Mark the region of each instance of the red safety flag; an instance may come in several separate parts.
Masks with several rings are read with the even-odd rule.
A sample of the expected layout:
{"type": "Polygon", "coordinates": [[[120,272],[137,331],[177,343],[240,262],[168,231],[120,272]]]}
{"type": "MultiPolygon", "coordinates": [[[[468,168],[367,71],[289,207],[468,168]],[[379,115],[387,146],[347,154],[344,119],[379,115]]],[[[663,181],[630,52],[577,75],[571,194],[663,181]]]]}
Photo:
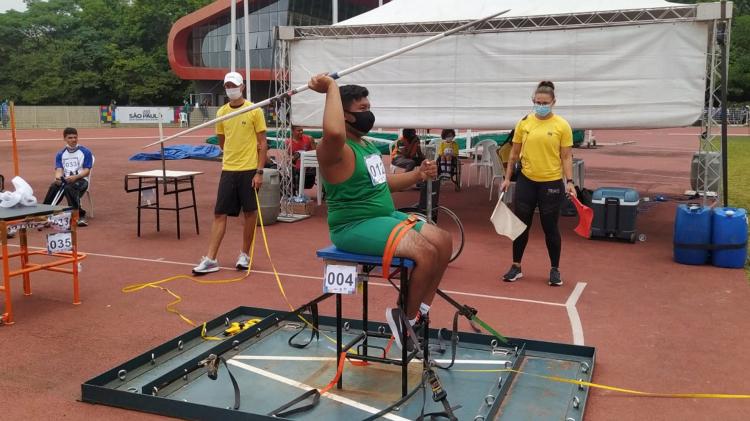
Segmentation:
{"type": "Polygon", "coordinates": [[[572,195],[570,197],[576,209],[579,216],[579,222],[575,230],[577,234],[585,238],[590,238],[591,227],[593,219],[593,210],[590,208],[582,204],[576,196],[572,195]]]}

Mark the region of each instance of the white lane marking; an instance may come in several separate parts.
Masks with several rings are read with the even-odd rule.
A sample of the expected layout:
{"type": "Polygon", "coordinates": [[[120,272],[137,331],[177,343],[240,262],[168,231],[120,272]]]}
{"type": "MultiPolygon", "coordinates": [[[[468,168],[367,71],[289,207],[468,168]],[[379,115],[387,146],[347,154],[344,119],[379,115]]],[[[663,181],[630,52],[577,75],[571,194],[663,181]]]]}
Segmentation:
{"type": "Polygon", "coordinates": [[[578,282],[565,304],[566,309],[571,325],[573,337],[573,343],[576,345],[584,345],[584,337],[582,323],[576,305],[587,283],[583,282],[578,282]]]}
{"type": "MultiPolygon", "coordinates": [[[[559,303],[509,297],[489,295],[449,290],[442,290],[445,292],[451,294],[498,300],[512,301],[560,307],[565,307],[565,304],[559,303]]],[[[187,266],[195,266],[195,263],[190,263],[167,260],[163,258],[153,259],[125,256],[88,252],[82,250],[83,253],[92,256],[121,259],[146,262],[163,263],[187,266]]],[[[321,280],[323,276],[312,276],[295,274],[278,272],[279,276],[292,277],[310,279],[321,280]]],[[[382,287],[392,287],[390,284],[370,281],[370,285],[382,287]]],[[[269,271],[251,270],[252,273],[257,273],[262,274],[273,275],[273,272],[269,271]]],[[[225,270],[236,271],[235,267],[220,267],[225,270]]],[[[46,249],[39,247],[30,247],[32,249],[46,249]]]]}
{"type": "MultiPolygon", "coordinates": [[[[231,359],[227,363],[232,365],[287,385],[301,389],[306,391],[315,388],[311,386],[300,382],[259,368],[231,359]]],[[[353,400],[329,392],[325,392],[322,396],[332,400],[355,408],[368,413],[373,414],[380,412],[380,410],[371,406],[363,404],[353,400]]],[[[384,418],[397,421],[408,421],[408,419],[392,414],[387,414],[382,417],[384,418]]]]}
{"type": "MultiPolygon", "coordinates": [[[[595,168],[590,168],[586,171],[597,172],[604,172],[611,173],[624,174],[643,175],[643,172],[627,171],[622,171],[610,170],[595,168]]],[[[662,175],[650,173],[647,177],[654,178],[652,177],[661,178],[665,178],[674,179],[685,180],[686,177],[682,176],[674,176],[662,175]]]]}
{"type": "MultiPolygon", "coordinates": [[[[258,355],[257,355],[237,355],[231,358],[234,360],[247,360],[270,361],[336,361],[336,357],[313,357],[291,356],[258,355]]],[[[457,364],[497,365],[504,365],[510,361],[504,360],[470,360],[458,359],[454,361],[457,364]]],[[[449,363],[452,361],[448,359],[432,359],[430,360],[442,364],[449,363]]],[[[415,359],[409,362],[412,363],[423,364],[423,361],[415,359]]]]}

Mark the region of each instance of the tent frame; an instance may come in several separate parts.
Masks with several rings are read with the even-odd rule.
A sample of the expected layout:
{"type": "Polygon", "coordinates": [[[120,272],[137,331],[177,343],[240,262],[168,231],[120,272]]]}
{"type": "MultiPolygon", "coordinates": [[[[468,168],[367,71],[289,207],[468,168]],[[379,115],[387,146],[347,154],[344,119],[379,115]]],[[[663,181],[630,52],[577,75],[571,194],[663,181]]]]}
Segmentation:
{"type": "MultiPolygon", "coordinates": [[[[729,58],[728,49],[731,24],[731,7],[726,11],[726,0],[719,3],[703,3],[670,7],[560,14],[499,18],[489,20],[468,31],[472,33],[556,30],[697,21],[710,21],[708,46],[706,54],[706,95],[704,101],[704,110],[709,110],[701,121],[701,129],[698,152],[719,152],[721,159],[719,168],[707,159],[699,160],[697,188],[705,203],[709,196],[725,197],[726,187],[726,95],[723,81],[727,80],[726,64],[729,58]],[[720,192],[708,192],[711,181],[718,179],[718,186],[723,186],[720,192]],[[722,122],[711,110],[721,108],[722,122]],[[717,127],[722,127],[723,136],[714,132],[717,127]],[[720,3],[721,17],[714,15],[720,3]]],[[[380,37],[410,35],[429,35],[446,31],[466,23],[466,21],[406,23],[349,26],[345,25],[296,27],[278,27],[276,41],[278,45],[275,65],[280,74],[288,76],[289,66],[289,44],[297,40],[323,38],[380,37]]],[[[277,95],[289,89],[289,81],[277,81],[277,95]]],[[[286,114],[279,114],[279,121],[286,123],[289,107],[286,114]]]]}

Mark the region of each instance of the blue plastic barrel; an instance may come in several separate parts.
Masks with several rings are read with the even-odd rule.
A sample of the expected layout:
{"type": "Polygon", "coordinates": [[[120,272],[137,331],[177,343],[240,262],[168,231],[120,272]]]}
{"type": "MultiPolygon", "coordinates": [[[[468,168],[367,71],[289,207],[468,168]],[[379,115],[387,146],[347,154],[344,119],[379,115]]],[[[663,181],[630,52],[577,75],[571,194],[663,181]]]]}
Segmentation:
{"type": "Polygon", "coordinates": [[[718,267],[729,268],[743,268],[747,258],[747,249],[748,229],[747,214],[745,209],[737,208],[718,208],[714,210],[712,218],[713,228],[712,240],[715,249],[712,254],[712,264],[718,267]]]}
{"type": "Polygon", "coordinates": [[[692,265],[701,265],[707,263],[709,259],[709,249],[711,242],[711,208],[700,206],[696,204],[680,204],[676,210],[673,241],[674,243],[674,259],[677,263],[692,265]]]}

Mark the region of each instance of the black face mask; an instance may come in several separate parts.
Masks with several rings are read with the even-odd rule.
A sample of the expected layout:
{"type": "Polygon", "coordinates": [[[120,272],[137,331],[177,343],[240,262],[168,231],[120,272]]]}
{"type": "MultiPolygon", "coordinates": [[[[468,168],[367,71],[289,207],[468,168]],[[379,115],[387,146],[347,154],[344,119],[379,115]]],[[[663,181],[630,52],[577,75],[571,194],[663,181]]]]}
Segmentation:
{"type": "Polygon", "coordinates": [[[368,133],[372,128],[374,126],[375,118],[374,114],[370,111],[352,112],[346,111],[355,117],[355,122],[351,122],[347,121],[348,124],[357,131],[363,134],[368,133]]]}

